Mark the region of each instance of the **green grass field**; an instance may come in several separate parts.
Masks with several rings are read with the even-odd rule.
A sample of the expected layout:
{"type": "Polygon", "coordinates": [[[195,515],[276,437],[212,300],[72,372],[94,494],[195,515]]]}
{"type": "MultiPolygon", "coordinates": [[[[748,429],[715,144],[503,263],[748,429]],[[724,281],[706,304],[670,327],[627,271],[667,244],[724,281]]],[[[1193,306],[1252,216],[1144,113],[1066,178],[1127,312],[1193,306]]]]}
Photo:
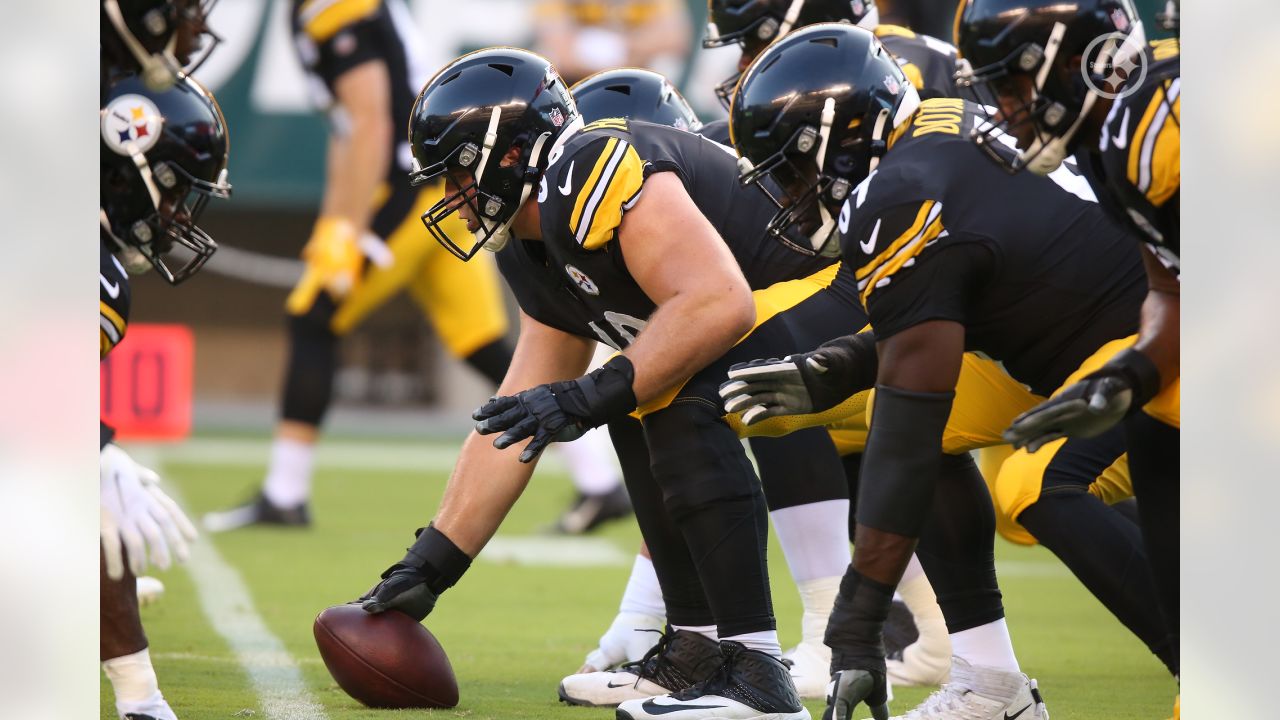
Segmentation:
{"type": "MultiPolygon", "coordinates": [[[[160,575],[168,587],[163,601],[142,611],[162,689],[182,720],[209,720],[240,717],[326,717],[336,719],[407,717],[524,718],[612,718],[612,710],[565,707],[556,701],[559,678],[575,670],[613,616],[640,536],[632,522],[615,523],[598,535],[615,547],[620,563],[588,567],[547,567],[478,560],[461,583],[444,596],[427,623],[450,655],[462,691],[459,707],[445,711],[374,711],[347,697],[328,676],[312,640],[311,620],[323,607],[352,598],[367,589],[412,539],[411,531],[429,520],[448,476],[438,459],[429,470],[393,469],[359,470],[321,462],[315,477],[314,527],[308,531],[253,529],[204,539],[239,574],[261,619],[296,662],[314,704],[308,710],[268,713],[245,667],[203,608],[192,569],[179,568],[160,575]]],[[[998,550],[1006,607],[1023,670],[1038,678],[1053,720],[1150,720],[1167,716],[1177,686],[1142,645],[1118,624],[1047,551],[1000,544],[998,550]]],[[[240,443],[242,452],[200,462],[161,450],[156,456],[162,476],[180,492],[192,516],[241,500],[259,482],[267,452],[265,443],[240,443]]],[[[567,477],[541,470],[499,534],[504,539],[539,534],[572,495],[567,477]]],[[[770,556],[779,629],[785,646],[799,639],[799,601],[776,546],[770,556]]],[[[900,714],[918,702],[928,690],[899,688],[892,708],[900,714]]],[[[102,680],[101,717],[114,718],[110,687],[102,680]]],[[[815,719],[821,717],[822,703],[808,703],[815,719]]],[[[243,618],[229,617],[220,624],[234,628],[243,618]]],[[[235,616],[251,608],[233,607],[223,611],[235,616]]]]}

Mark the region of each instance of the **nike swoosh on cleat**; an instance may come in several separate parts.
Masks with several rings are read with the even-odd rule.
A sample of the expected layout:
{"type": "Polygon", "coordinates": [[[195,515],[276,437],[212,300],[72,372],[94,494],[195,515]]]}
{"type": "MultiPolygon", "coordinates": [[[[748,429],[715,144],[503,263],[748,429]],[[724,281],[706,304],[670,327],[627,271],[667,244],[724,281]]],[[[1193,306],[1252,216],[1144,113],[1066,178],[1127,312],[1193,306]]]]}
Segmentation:
{"type": "Polygon", "coordinates": [[[1014,720],[1023,714],[1024,712],[1033,706],[1029,704],[1023,708],[1016,713],[1010,716],[1006,711],[1004,715],[1005,720],[1014,720]]]}
{"type": "Polygon", "coordinates": [[[618,684],[613,684],[611,681],[607,683],[607,687],[611,689],[623,687],[633,687],[634,683],[630,682],[626,682],[618,684]]]}
{"type": "Polygon", "coordinates": [[[651,715],[659,715],[686,710],[717,709],[724,707],[719,705],[692,705],[686,704],[664,705],[659,705],[651,699],[643,702],[641,706],[642,710],[651,715]]]}

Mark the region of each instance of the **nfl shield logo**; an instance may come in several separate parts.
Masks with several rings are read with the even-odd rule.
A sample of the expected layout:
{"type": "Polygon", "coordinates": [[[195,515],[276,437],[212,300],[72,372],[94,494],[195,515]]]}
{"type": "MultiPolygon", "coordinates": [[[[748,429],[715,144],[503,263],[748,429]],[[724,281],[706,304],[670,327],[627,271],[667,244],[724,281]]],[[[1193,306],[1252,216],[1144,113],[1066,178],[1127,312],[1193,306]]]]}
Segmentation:
{"type": "Polygon", "coordinates": [[[889,75],[886,75],[883,81],[884,84],[890,93],[896,95],[900,90],[900,85],[896,79],[889,75]]]}
{"type": "Polygon", "coordinates": [[[555,127],[562,127],[565,118],[559,108],[553,108],[551,111],[549,116],[552,123],[555,127]]]}

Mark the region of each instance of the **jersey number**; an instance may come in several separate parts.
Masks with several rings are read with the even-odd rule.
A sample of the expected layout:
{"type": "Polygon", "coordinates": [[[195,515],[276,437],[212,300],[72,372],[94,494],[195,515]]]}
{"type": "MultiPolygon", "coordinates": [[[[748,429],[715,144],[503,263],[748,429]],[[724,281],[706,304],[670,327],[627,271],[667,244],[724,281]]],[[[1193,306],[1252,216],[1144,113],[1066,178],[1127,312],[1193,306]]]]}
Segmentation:
{"type": "Polygon", "coordinates": [[[602,327],[593,321],[588,324],[603,343],[617,350],[622,350],[634,342],[636,337],[646,325],[645,321],[626,314],[607,310],[603,315],[603,320],[609,325],[608,329],[602,327]],[[608,330],[613,330],[611,334],[608,330]]]}

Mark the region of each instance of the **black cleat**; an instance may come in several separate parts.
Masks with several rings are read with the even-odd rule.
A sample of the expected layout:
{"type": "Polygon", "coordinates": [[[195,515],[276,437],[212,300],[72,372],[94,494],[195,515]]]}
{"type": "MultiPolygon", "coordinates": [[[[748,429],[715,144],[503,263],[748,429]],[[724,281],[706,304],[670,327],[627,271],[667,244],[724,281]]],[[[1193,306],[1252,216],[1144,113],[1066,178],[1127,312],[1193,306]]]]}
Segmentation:
{"type": "Polygon", "coordinates": [[[629,517],[633,512],[629,496],[624,486],[620,484],[611,491],[598,495],[578,494],[572,505],[559,517],[554,527],[554,532],[561,534],[576,535],[589,533],[608,521],[629,517]]]}
{"type": "Polygon", "coordinates": [[[810,715],[801,702],[786,666],[779,660],[765,653],[746,649],[741,643],[723,640],[720,644],[722,663],[707,679],[687,689],[658,697],[630,700],[621,704],[616,711],[616,720],[701,720],[705,718],[720,720],[810,720],[810,715]]]}
{"type": "Polygon", "coordinates": [[[254,525],[267,525],[304,528],[310,526],[311,521],[308,506],[305,502],[293,508],[282,508],[272,504],[260,491],[253,499],[242,505],[223,511],[206,513],[201,520],[205,529],[212,533],[224,532],[254,525]]]}
{"type": "Polygon", "coordinates": [[[623,665],[615,670],[577,674],[565,677],[557,690],[561,701],[573,705],[596,706],[615,706],[630,699],[643,699],[687,689],[709,676],[721,663],[720,647],[716,642],[698,633],[683,630],[666,633],[659,641],[641,660],[623,665]]]}

